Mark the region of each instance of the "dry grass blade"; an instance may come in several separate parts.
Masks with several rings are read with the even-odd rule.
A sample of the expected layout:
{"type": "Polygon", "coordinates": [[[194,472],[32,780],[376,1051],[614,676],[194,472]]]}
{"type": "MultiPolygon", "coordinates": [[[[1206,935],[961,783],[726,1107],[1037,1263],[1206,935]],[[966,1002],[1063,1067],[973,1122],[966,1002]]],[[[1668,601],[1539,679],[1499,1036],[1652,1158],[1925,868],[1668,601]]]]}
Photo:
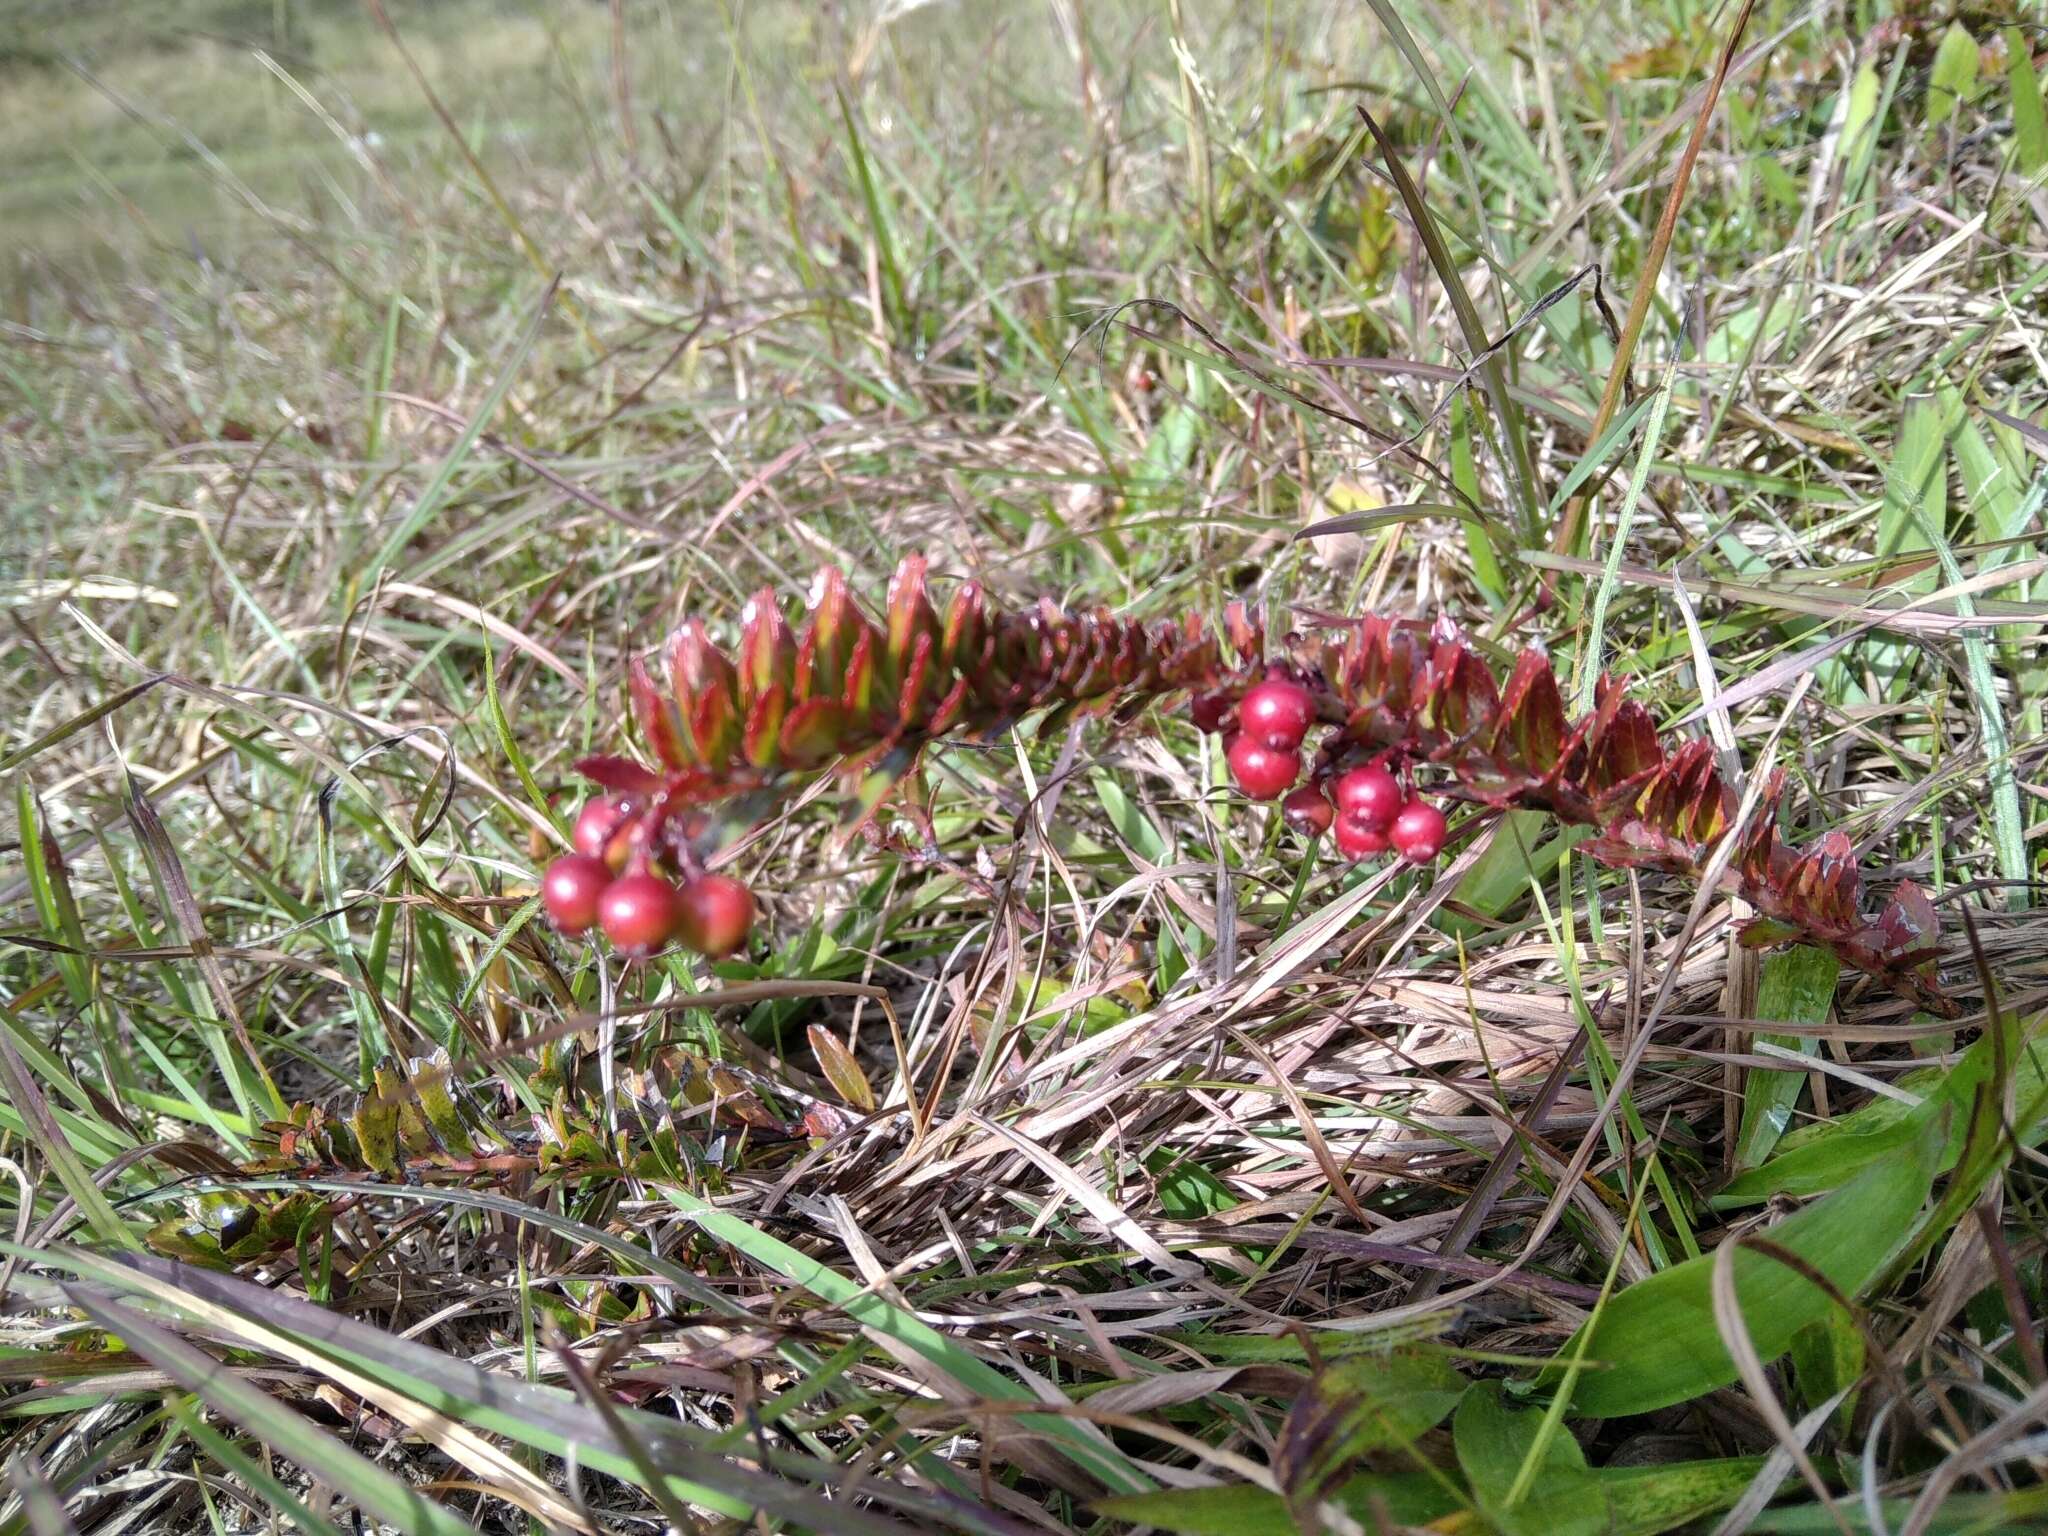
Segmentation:
{"type": "Polygon", "coordinates": [[[1461,267],[1453,257],[1432,212],[1385,131],[1362,103],[1355,109],[1371,134],[1456,316],[1468,349],[1480,370],[1506,446],[1525,522],[1532,521],[1540,504],[1529,459],[1522,414],[1509,389],[1497,347],[1491,341],[1475,305],[1464,285],[1461,267]]]}
{"type": "Polygon", "coordinates": [[[1833,1289],[1807,1264],[1775,1245],[1749,1242],[1738,1236],[1723,1242],[1713,1257],[1710,1292],[1715,1326],[1757,1411],[1785,1454],[1789,1456],[1843,1536],[1852,1531],[1797,1430],[1786,1415],[1751,1338],[1736,1287],[1735,1256],[1745,1245],[1767,1254],[1776,1262],[1784,1263],[1824,1288],[1833,1289]]]}
{"type": "MultiPolygon", "coordinates": [[[[1632,361],[1644,328],[1696,162],[1703,147],[1719,99],[1755,5],[1755,0],[1740,0],[1711,79],[1701,101],[1690,136],[1677,162],[1624,322],[1606,384],[1586,438],[1596,442],[1612,420],[1626,390],[1632,361]]],[[[1570,554],[1578,543],[1585,502],[1581,499],[1573,501],[1553,532],[1550,547],[1553,553],[1570,554]]]]}

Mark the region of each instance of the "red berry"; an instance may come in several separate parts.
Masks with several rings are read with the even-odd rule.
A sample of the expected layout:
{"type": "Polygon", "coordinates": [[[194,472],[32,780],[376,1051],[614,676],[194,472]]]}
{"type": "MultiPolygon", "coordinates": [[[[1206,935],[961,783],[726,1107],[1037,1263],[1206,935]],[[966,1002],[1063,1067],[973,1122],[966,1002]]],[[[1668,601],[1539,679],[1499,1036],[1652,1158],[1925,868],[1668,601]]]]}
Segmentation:
{"type": "Polygon", "coordinates": [[[552,923],[562,933],[572,937],[584,933],[598,920],[600,898],[613,880],[612,872],[601,859],[582,854],[559,857],[545,871],[542,883],[543,902],[552,923]]]}
{"type": "Polygon", "coordinates": [[[1310,838],[1318,837],[1329,830],[1336,813],[1319,785],[1304,785],[1289,793],[1282,802],[1283,815],[1289,825],[1310,838]]]}
{"type": "Polygon", "coordinates": [[[682,942],[691,948],[714,958],[730,954],[744,943],[756,913],[751,892],[744,883],[723,875],[706,875],[688,882],[680,893],[677,933],[682,942]]]}
{"type": "Polygon", "coordinates": [[[1249,735],[1240,735],[1231,742],[1226,755],[1233,778],[1240,789],[1250,797],[1263,800],[1278,798],[1294,785],[1300,770],[1300,756],[1296,750],[1276,750],[1262,744],[1249,735]]]}
{"type": "Polygon", "coordinates": [[[1401,808],[1392,825],[1390,836],[1393,845],[1406,862],[1419,864],[1434,859],[1441,850],[1446,836],[1446,822],[1442,813],[1432,806],[1418,799],[1411,799],[1401,808]]]}
{"type": "Polygon", "coordinates": [[[1350,815],[1340,815],[1335,822],[1335,843],[1339,852],[1348,859],[1355,861],[1373,857],[1386,852],[1391,845],[1387,833],[1350,815]]]}
{"type": "Polygon", "coordinates": [[[619,797],[601,794],[584,803],[575,823],[572,840],[579,853],[601,858],[616,831],[631,812],[631,806],[619,797]]]}
{"type": "Polygon", "coordinates": [[[1299,684],[1285,679],[1271,678],[1254,686],[1245,695],[1239,706],[1240,725],[1245,734],[1272,750],[1291,753],[1299,747],[1314,718],[1314,700],[1308,690],[1299,684]]]}
{"type": "Polygon", "coordinates": [[[1220,693],[1195,694],[1190,701],[1190,714],[1197,728],[1206,733],[1214,733],[1220,730],[1231,709],[1231,701],[1227,695],[1220,693]]]}
{"type": "Polygon", "coordinates": [[[663,878],[644,871],[623,876],[609,884],[599,902],[599,923],[613,946],[621,952],[634,957],[649,955],[666,944],[677,927],[678,903],[676,888],[663,878]]]}
{"type": "Polygon", "coordinates": [[[1391,826],[1402,805],[1403,795],[1395,776],[1383,766],[1370,765],[1350,770],[1337,779],[1334,786],[1337,805],[1343,814],[1383,832],[1391,826]]]}

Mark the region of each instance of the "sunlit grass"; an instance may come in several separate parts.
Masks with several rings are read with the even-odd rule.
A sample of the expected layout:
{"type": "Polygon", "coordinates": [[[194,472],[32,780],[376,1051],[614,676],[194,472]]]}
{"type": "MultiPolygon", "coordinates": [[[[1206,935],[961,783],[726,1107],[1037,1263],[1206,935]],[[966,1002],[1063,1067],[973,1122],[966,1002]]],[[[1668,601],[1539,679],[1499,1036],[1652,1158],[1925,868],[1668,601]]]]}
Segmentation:
{"type": "Polygon", "coordinates": [[[368,12],[351,5],[35,6],[1,72],[0,692],[11,858],[0,862],[0,1190],[10,1292],[6,1530],[86,1529],[118,1508],[161,1528],[490,1530],[797,1529],[1265,1530],[1390,1520],[1508,1531],[1713,1529],[2024,1529],[2043,1518],[2037,1452],[2041,961],[2026,889],[2041,829],[2044,169],[2006,14],[1939,17],[1756,15],[1693,177],[1613,433],[1595,427],[1620,318],[1731,12],[1187,5],[663,6],[457,4],[389,7],[460,144],[368,12]],[[671,624],[839,562],[867,598],[912,546],[952,580],[1149,616],[1228,600],[1449,616],[1500,656],[1539,640],[1567,680],[1602,665],[1740,772],[1782,769],[1798,837],[1840,827],[1880,890],[1909,877],[1939,894],[1961,1022],[1934,1021],[1801,950],[1754,956],[1729,905],[1600,867],[1539,817],[1511,816],[1456,877],[1342,867],[1228,792],[1216,746],[1170,715],[942,751],[927,766],[936,853],[891,815],[876,846],[799,807],[736,854],[765,911],[741,957],[629,967],[547,932],[530,899],[595,751],[628,751],[622,676],[671,624]],[[1354,109],[1363,103],[1428,202],[1435,256],[1354,109]],[[1741,1232],[1830,1278],[1838,1307],[1741,1232]]]}

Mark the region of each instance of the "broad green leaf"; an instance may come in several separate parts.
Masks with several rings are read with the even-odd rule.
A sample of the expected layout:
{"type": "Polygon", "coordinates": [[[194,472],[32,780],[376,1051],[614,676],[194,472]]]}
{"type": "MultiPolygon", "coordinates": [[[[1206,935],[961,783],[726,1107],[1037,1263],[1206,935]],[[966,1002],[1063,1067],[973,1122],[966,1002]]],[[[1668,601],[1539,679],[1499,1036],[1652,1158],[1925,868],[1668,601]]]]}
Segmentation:
{"type": "MultiPolygon", "coordinates": [[[[1591,1470],[1576,1492],[1603,1511],[1602,1536],[1657,1536],[1732,1505],[1761,1467],[1761,1458],[1746,1457],[1591,1470]]],[[[1302,1530],[1278,1495],[1247,1484],[1167,1491],[1097,1501],[1092,1511],[1108,1519],[1193,1536],[1301,1536],[1302,1530]]],[[[1466,1506],[1441,1479],[1418,1472],[1364,1475],[1348,1480],[1330,1499],[1369,1533],[1386,1528],[1421,1528],[1455,1515],[1466,1506]]]]}
{"type": "MultiPolygon", "coordinates": [[[[1588,834],[1580,828],[1555,827],[1547,838],[1543,836],[1548,816],[1538,811],[1509,811],[1489,847],[1459,883],[1455,900],[1486,916],[1496,918],[1529,892],[1532,879],[1541,882],[1553,872],[1564,852],[1588,834]]],[[[1444,932],[1467,937],[1485,930],[1485,925],[1476,919],[1445,910],[1434,921],[1444,932]]]]}
{"type": "Polygon", "coordinates": [[[1764,1464],[1762,1457],[1736,1457],[1685,1461],[1668,1464],[1596,1469],[1592,1475],[1610,1514],[1605,1536],[1658,1536],[1730,1506],[1738,1500],[1764,1464]]]}
{"type": "Polygon", "coordinates": [[[1172,863],[1172,843],[1135,803],[1114,775],[1098,770],[1091,773],[1090,777],[1105,812],[1119,835],[1146,860],[1157,867],[1172,863]]]}
{"type": "Polygon", "coordinates": [[[2016,1127],[2027,1127],[2029,1137],[2048,1105],[2048,1093],[2042,1092],[2037,1072],[2048,1049],[2030,1038],[2030,1029],[2008,1011],[2000,1015],[1971,1049],[1982,1052],[1983,1073],[1966,1095],[1955,1099],[1963,1129],[1949,1178],[1935,1206],[1907,1251],[1910,1258],[1925,1252],[1974,1209],[1987,1191],[2002,1177],[2017,1151],[2016,1127]],[[2009,1091],[2014,1108],[2009,1122],[2006,1106],[2009,1091]]]}
{"type": "Polygon", "coordinates": [[[1200,415],[1187,404],[1175,403],[1162,414],[1146,442],[1137,471],[1138,484],[1135,488],[1141,498],[1151,501],[1177,500],[1185,494],[1186,472],[1200,438],[1203,423],[1200,415]]]}
{"type": "Polygon", "coordinates": [[[2048,169],[2048,106],[2044,106],[2042,87],[2033,70],[2031,59],[2031,46],[2025,33],[2018,27],[2008,27],[2003,30],[2017,169],[2022,175],[2035,176],[2048,169]]]}
{"type": "MultiPolygon", "coordinates": [[[[2006,1494],[1950,1494],[1922,1529],[1926,1536],[2001,1536],[2005,1533],[2039,1529],[2048,1515],[2048,1488],[2033,1487],[2006,1494]]],[[[1858,1500],[1838,1500],[1832,1509],[1811,1504],[1768,1510],[1757,1516],[1747,1528],[1750,1533],[1772,1533],[1776,1536],[1840,1536],[1845,1519],[1851,1532],[1899,1531],[1911,1515],[1913,1500],[1903,1498],[1882,1500],[1877,1508],[1884,1522],[1881,1528],[1871,1523],[1865,1506],[1858,1500]]]]}
{"type": "MultiPolygon", "coordinates": [[[[2016,538],[2025,533],[2023,510],[2029,479],[2027,455],[2015,432],[1995,423],[1989,431],[1965,410],[1960,394],[1944,388],[1942,398],[1956,424],[1951,444],[1972,538],[1987,543],[2016,538]]],[[[2000,564],[2008,552],[1995,550],[1984,557],[1986,565],[2000,564]]]]}
{"type": "Polygon", "coordinates": [[[1239,1202],[1224,1184],[1192,1158],[1181,1156],[1166,1148],[1159,1148],[1145,1158],[1145,1167],[1154,1179],[1162,1210],[1175,1221],[1199,1221],[1236,1206],[1239,1202]]]}
{"type": "MultiPolygon", "coordinates": [[[[1558,1355],[1570,1360],[1582,1344],[1588,1368],[1577,1380],[1571,1408],[1578,1416],[1607,1417],[1644,1412],[1688,1400],[1734,1381],[1737,1373],[1714,1322],[1709,1294],[1714,1255],[1708,1254],[1664,1270],[1619,1292],[1558,1355]]],[[[1763,1235],[1812,1266],[1846,1296],[1856,1297],[1882,1272],[1910,1236],[1930,1189],[1941,1147],[1940,1127],[1929,1124],[1920,1138],[1879,1161],[1852,1182],[1769,1228],[1763,1235]]],[[[1820,1317],[1834,1303],[1801,1274],[1758,1252],[1744,1250],[1734,1260],[1736,1290],[1751,1342],[1766,1362],[1784,1352],[1799,1329],[1820,1317]]],[[[1554,1365],[1546,1377],[1554,1384],[1562,1372],[1554,1365]]]]}
{"type": "MultiPolygon", "coordinates": [[[[1901,1091],[1922,1096],[1918,1106],[1883,1096],[1850,1113],[1787,1133],[1778,1155],[1767,1164],[1733,1179],[1711,1202],[1718,1208],[1730,1208],[1782,1195],[1809,1196],[1840,1187],[1875,1162],[1910,1144],[1932,1121],[1948,1117],[1935,1172],[1948,1172],[1962,1149],[1966,1130],[1964,1115],[1979,1084],[1986,1080],[1994,1065],[1994,1045],[1987,1036],[1974,1043],[1953,1068],[1928,1070],[1902,1077],[1896,1085],[1901,1091]]],[[[2023,1145],[2034,1145],[2048,1132],[2048,1043],[2035,1036],[2016,1048],[2014,1067],[2015,1128],[2023,1145]]]]}
{"type": "Polygon", "coordinates": [[[1849,86],[1838,101],[1834,119],[1845,167],[1842,184],[1842,201],[1845,206],[1860,204],[1866,189],[1881,130],[1881,83],[1873,63],[1866,60],[1858,69],[1849,86]]]}
{"type": "Polygon", "coordinates": [[[1467,1386],[1450,1362],[1438,1353],[1403,1352],[1351,1355],[1324,1365],[1295,1401],[1281,1427],[1273,1457],[1273,1475],[1286,1501],[1304,1526],[1313,1526],[1313,1511],[1352,1475],[1366,1455],[1406,1448],[1450,1413],[1467,1386]]]}
{"type": "MultiPolygon", "coordinates": [[[[1831,1309],[1820,1319],[1802,1328],[1793,1339],[1790,1356],[1794,1378],[1805,1405],[1816,1406],[1852,1386],[1862,1374],[1866,1353],[1863,1332],[1837,1309],[1831,1309]]],[[[1846,1426],[1853,1417],[1856,1399],[1853,1394],[1842,1402],[1834,1414],[1835,1423],[1846,1426]]]]}
{"type": "Polygon", "coordinates": [[[1925,112],[1925,124],[1930,130],[1953,118],[1960,104],[1969,101],[1974,93],[1979,72],[1980,50],[1974,39],[1959,23],[1951,23],[1938,46],[1931,70],[1925,112]]]}
{"type": "MultiPolygon", "coordinates": [[[[1484,505],[1473,439],[1475,426],[1466,395],[1461,390],[1453,399],[1450,426],[1452,452],[1451,471],[1454,484],[1473,504],[1484,505]]],[[[1474,579],[1492,607],[1498,610],[1506,604],[1509,585],[1488,530],[1483,524],[1473,520],[1463,526],[1474,579]]]]}
{"type": "MultiPolygon", "coordinates": [[[[1099,1500],[1092,1506],[1095,1513],[1110,1519],[1195,1536],[1300,1536],[1302,1530],[1279,1495],[1247,1484],[1163,1491],[1099,1500]]],[[[1437,1478],[1419,1472],[1360,1476],[1348,1480],[1329,1498],[1370,1532],[1387,1523],[1400,1527],[1417,1527],[1452,1514],[1464,1506],[1437,1478]]]]}
{"type": "Polygon", "coordinates": [[[810,1025],[807,1030],[807,1037],[823,1075],[844,1101],[864,1113],[874,1113],[876,1099],[865,1073],[856,1058],[838,1038],[821,1025],[810,1025]]]}
{"type": "Polygon", "coordinates": [[[1512,1536],[1592,1536],[1609,1524],[1578,1442],[1560,1424],[1545,1438],[1543,1411],[1512,1408],[1503,1402],[1496,1381],[1477,1384],[1462,1399],[1452,1426],[1456,1455],[1480,1507],[1499,1530],[1512,1536]],[[1533,1454],[1536,1458],[1531,1475],[1524,1470],[1533,1454]]]}
{"type": "MultiPolygon", "coordinates": [[[[1762,960],[1756,1010],[1760,1019],[1817,1026],[1826,1019],[1836,988],[1840,963],[1830,951],[1802,945],[1771,953],[1762,960]]],[[[1742,1113],[1734,1160],[1737,1170],[1755,1167],[1766,1159],[1787,1128],[1806,1077],[1801,1071],[1752,1068],[1745,1074],[1742,1113]]],[[[1811,1055],[1818,1044],[1814,1039],[1763,1033],[1757,1038],[1811,1055]]]]}
{"type": "MultiPolygon", "coordinates": [[[[1945,411],[1930,399],[1916,400],[1904,413],[1885,481],[1885,496],[1879,512],[1877,554],[1880,558],[1930,548],[1926,529],[1945,527],[1947,482],[1944,467],[1948,424],[1945,411]]],[[[1932,587],[1932,573],[1917,577],[1908,590],[1932,587]]]]}

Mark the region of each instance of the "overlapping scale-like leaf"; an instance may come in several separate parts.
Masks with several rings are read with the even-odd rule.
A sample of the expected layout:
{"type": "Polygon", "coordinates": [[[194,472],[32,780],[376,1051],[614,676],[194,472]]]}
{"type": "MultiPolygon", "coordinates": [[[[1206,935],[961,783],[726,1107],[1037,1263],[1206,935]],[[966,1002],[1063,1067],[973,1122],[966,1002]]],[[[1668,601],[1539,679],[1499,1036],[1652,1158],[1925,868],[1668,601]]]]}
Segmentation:
{"type": "MultiPolygon", "coordinates": [[[[942,734],[990,734],[1037,710],[1055,724],[1094,713],[1124,718],[1148,699],[1185,690],[1225,709],[1274,666],[1305,683],[1328,730],[1321,751],[1332,765],[1379,756],[1444,776],[1448,792],[1491,808],[1536,807],[1593,829],[1583,849],[1608,863],[1703,878],[1732,826],[1737,802],[1707,741],[1663,744],[1647,709],[1603,677],[1591,713],[1573,722],[1550,663],[1539,648],[1524,650],[1503,680],[1450,622],[1312,615],[1313,637],[1287,636],[1279,655],[1269,655],[1263,617],[1242,601],[1226,605],[1219,638],[1198,615],[1147,624],[1098,610],[1070,614],[1047,600],[1013,611],[998,606],[977,581],[959,583],[942,607],[932,599],[927,560],[911,554],[890,579],[879,621],[868,618],[835,568],[816,574],[797,629],[766,588],[743,605],[731,655],[693,618],[677,628],[665,646],[666,690],[637,662],[627,676],[635,720],[663,774],[615,757],[578,765],[596,781],[676,819],[663,836],[730,836],[779,802],[783,775],[838,768],[852,785],[847,823],[856,824],[915,765],[923,745],[942,734]]],[[[1755,909],[1745,942],[1816,942],[1934,1011],[1954,1011],[1933,980],[1940,945],[1934,907],[1919,888],[1903,883],[1875,917],[1865,916],[1854,847],[1837,832],[1800,851],[1786,847],[1776,828],[1780,781],[1761,796],[1720,878],[1755,909]]]]}

